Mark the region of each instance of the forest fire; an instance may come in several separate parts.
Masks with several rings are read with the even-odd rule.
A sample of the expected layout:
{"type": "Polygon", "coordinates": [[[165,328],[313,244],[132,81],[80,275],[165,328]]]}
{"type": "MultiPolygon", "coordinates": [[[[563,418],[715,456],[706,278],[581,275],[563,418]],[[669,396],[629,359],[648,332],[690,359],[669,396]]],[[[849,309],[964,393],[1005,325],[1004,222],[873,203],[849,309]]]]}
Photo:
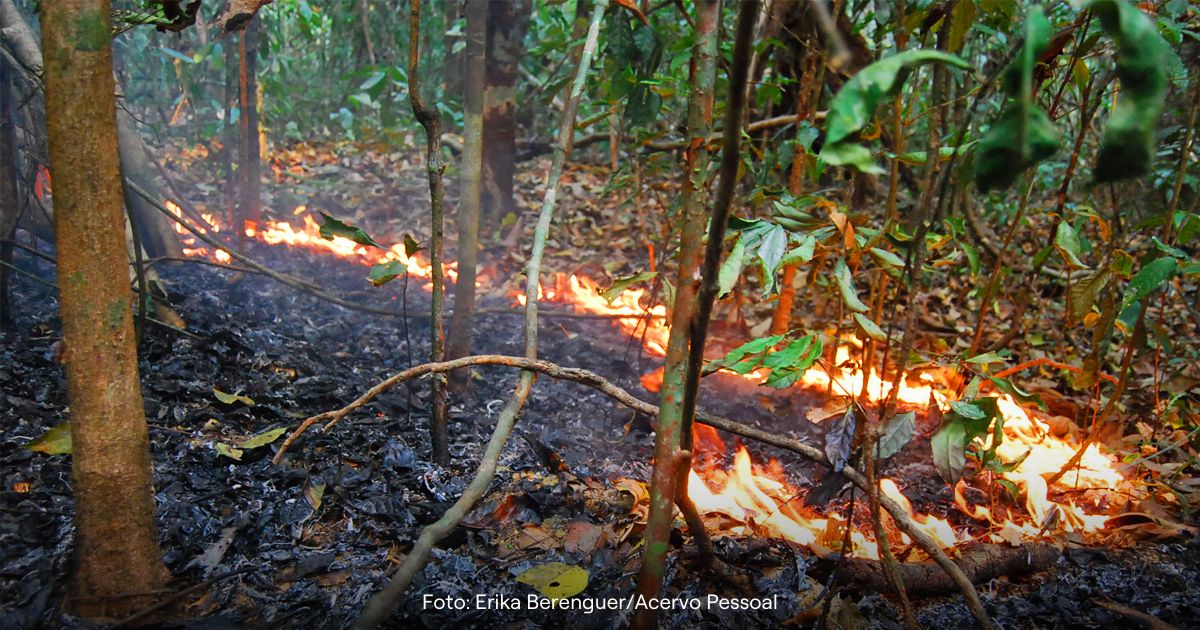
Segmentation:
{"type": "MultiPolygon", "coordinates": [[[[245,221],[243,236],[269,245],[303,249],[315,253],[328,254],[368,266],[397,261],[404,265],[411,276],[428,280],[432,278],[432,267],[415,255],[410,257],[406,253],[403,244],[397,244],[385,249],[361,244],[347,238],[336,235],[329,239],[321,237],[321,227],[309,212],[307,206],[299,205],[291,212],[301,220],[297,227],[293,227],[291,222],[268,220],[261,225],[253,221],[245,221]]],[[[197,244],[197,238],[188,232],[182,225],[175,223],[174,228],[180,235],[184,246],[183,253],[188,256],[203,257],[222,263],[230,263],[231,257],[227,251],[218,248],[210,254],[210,248],[197,244]]],[[[219,233],[221,229],[213,213],[202,213],[201,218],[208,224],[197,229],[202,233],[219,233]]],[[[452,283],[457,277],[454,263],[445,265],[445,278],[452,283]]],[[[165,206],[178,217],[182,217],[182,209],[175,202],[167,201],[165,206]]]]}
{"type": "MultiPolygon", "coordinates": [[[[1002,462],[1016,466],[998,476],[1020,492],[1023,510],[994,499],[992,508],[969,504],[964,495],[965,480],[955,487],[956,506],[965,514],[990,526],[980,537],[960,528],[957,532],[948,520],[916,512],[893,479],[881,479],[881,492],[902,505],[916,524],[945,549],[977,537],[996,542],[1030,540],[1059,530],[1089,535],[1105,528],[1104,497],[1096,492],[1090,510],[1070,500],[1054,501],[1045,478],[1056,473],[1069,461],[1080,446],[1068,437],[1057,437],[1048,424],[1032,414],[1005,393],[996,401],[1004,422],[1004,438],[995,450],[1002,462]]],[[[725,533],[779,537],[808,547],[821,554],[841,548],[846,524],[839,515],[821,515],[801,504],[806,491],[789,484],[778,461],[770,460],[764,468],[755,464],[744,446],[735,448],[731,469],[725,467],[726,447],[712,429],[698,425],[695,436],[697,456],[689,480],[689,494],[702,513],[722,515],[734,523],[725,533]]],[[[632,337],[642,339],[645,351],[656,356],[664,355],[669,332],[665,306],[647,307],[645,289],[626,289],[610,301],[601,295],[601,285],[585,277],[558,275],[552,288],[542,287],[541,296],[549,301],[570,305],[576,312],[631,316],[614,320],[614,325],[632,337]]],[[[868,375],[851,363],[852,339],[839,343],[831,366],[815,365],[802,376],[798,385],[830,391],[837,395],[866,391],[866,398],[874,403],[885,400],[894,384],[871,369],[868,375]]],[[[1116,468],[1116,461],[1091,444],[1079,462],[1054,484],[1059,491],[1117,490],[1125,479],[1116,468]]],[[[945,413],[952,398],[939,389],[931,372],[925,372],[899,385],[897,400],[911,408],[936,404],[945,413]]],[[[874,538],[858,530],[851,532],[852,556],[871,558],[879,557],[874,538]]],[[[662,382],[662,368],[643,376],[642,383],[649,391],[657,391],[662,382]]],[[[895,529],[889,540],[904,548],[913,543],[907,535],[895,529]]],[[[764,382],[767,375],[758,370],[739,377],[764,382]]],[[[995,479],[989,479],[992,497],[1005,492],[995,479]]]]}
{"type": "MultiPolygon", "coordinates": [[[[894,479],[881,479],[881,493],[900,504],[920,528],[945,549],[973,539],[1014,542],[1035,539],[1058,530],[1088,535],[1103,530],[1106,519],[1103,493],[1079,494],[1089,506],[1070,500],[1055,500],[1044,478],[1057,472],[1079,448],[1071,438],[1056,436],[1050,426],[1005,394],[998,397],[998,408],[1004,419],[1004,439],[995,451],[1003,462],[1020,464],[998,475],[984,474],[992,500],[988,507],[967,501],[968,484],[961,480],[954,489],[955,508],[987,528],[972,534],[964,525],[956,529],[949,520],[917,512],[894,479]],[[1004,480],[1020,493],[1020,505],[997,498],[1004,492],[997,480],[1004,480]]],[[[772,536],[803,545],[822,555],[841,550],[846,533],[845,518],[837,513],[823,514],[801,504],[807,490],[789,482],[779,461],[772,459],[759,466],[741,444],[731,454],[714,429],[697,424],[695,436],[697,456],[688,480],[690,497],[719,534],[772,536]]],[[[558,274],[539,293],[543,300],[568,306],[580,313],[614,316],[613,325],[632,338],[639,339],[648,355],[664,356],[669,334],[666,306],[651,303],[648,289],[630,288],[610,296],[603,295],[603,285],[585,276],[558,274]]],[[[302,205],[293,212],[302,220],[296,228],[289,222],[269,221],[260,226],[247,221],[244,235],[269,245],[299,248],[371,265],[392,260],[401,261],[413,276],[429,279],[430,266],[404,254],[401,244],[383,251],[342,237],[322,238],[319,225],[302,205]]],[[[832,361],[811,367],[797,385],[831,392],[836,397],[864,391],[870,402],[885,400],[894,384],[872,369],[867,376],[852,360],[856,341],[840,340],[832,361]]],[[[1113,459],[1091,444],[1080,461],[1055,484],[1057,491],[1117,490],[1124,481],[1113,459]]],[[[939,388],[928,370],[898,386],[897,399],[910,408],[924,408],[933,403],[948,412],[951,398],[939,388]]],[[[873,536],[860,526],[850,531],[851,556],[876,559],[880,553],[873,536]]],[[[228,253],[197,246],[196,239],[178,226],[188,255],[228,261],[228,253]]],[[[885,517],[893,547],[910,548],[913,541],[885,517]]],[[[661,383],[661,368],[642,377],[643,386],[656,392],[661,383]]],[[[761,369],[737,376],[759,384],[769,376],[761,369]]],[[[221,232],[213,216],[205,214],[206,232],[221,232]]],[[[168,203],[169,208],[180,216],[179,206],[168,203]]],[[[524,295],[513,296],[523,306],[524,295]]]]}

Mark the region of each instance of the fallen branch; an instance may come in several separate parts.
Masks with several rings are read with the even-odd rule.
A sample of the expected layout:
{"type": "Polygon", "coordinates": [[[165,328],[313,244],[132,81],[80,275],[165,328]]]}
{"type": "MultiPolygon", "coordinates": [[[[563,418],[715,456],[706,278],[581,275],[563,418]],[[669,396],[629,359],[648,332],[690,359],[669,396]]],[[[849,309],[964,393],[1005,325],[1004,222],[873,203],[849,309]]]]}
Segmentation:
{"type": "MultiPolygon", "coordinates": [[[[343,418],[397,384],[426,374],[443,372],[475,365],[504,365],[586,385],[600,391],[635,411],[654,417],[658,416],[658,407],[639,399],[596,373],[578,368],[568,368],[543,360],[501,355],[477,355],[444,362],[414,366],[382,381],[345,407],[313,416],[301,423],[283,443],[273,459],[277,465],[286,451],[307,429],[317,422],[327,421],[323,430],[328,430],[343,418]]],[[[971,581],[927,533],[921,530],[898,503],[886,496],[880,496],[881,505],[894,519],[899,529],[905,533],[948,574],[963,594],[969,608],[982,628],[993,628],[971,581]]],[[[828,462],[822,450],[797,439],[778,435],[721,417],[698,413],[695,421],[737,435],[788,450],[827,466],[828,462]]],[[[868,486],[866,478],[852,467],[846,465],[841,472],[856,485],[864,490],[868,486]]],[[[442,536],[451,531],[451,527],[442,532],[442,536]]],[[[458,520],[467,512],[463,510],[458,520]]]]}
{"type": "MultiPolygon", "coordinates": [[[[1046,570],[1053,566],[1060,554],[1058,549],[1052,545],[1041,543],[1014,547],[1006,545],[979,543],[963,547],[955,563],[972,583],[979,584],[1002,576],[1030,574],[1046,570]]],[[[897,563],[897,568],[907,591],[912,594],[922,596],[944,595],[955,591],[958,587],[939,566],[930,561],[897,563]]],[[[844,583],[859,590],[873,592],[893,592],[892,585],[880,572],[880,561],[860,558],[847,559],[842,571],[844,583]]]]}

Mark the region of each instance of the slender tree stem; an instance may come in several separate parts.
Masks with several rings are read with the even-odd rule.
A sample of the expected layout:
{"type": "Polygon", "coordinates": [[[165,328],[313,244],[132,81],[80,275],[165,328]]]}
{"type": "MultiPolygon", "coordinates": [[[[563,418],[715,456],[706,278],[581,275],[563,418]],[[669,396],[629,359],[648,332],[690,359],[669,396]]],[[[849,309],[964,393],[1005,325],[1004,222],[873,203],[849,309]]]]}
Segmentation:
{"type": "MultiPolygon", "coordinates": [[[[423,530],[409,555],[384,590],[372,597],[353,627],[358,630],[375,628],[390,615],[418,572],[425,566],[435,544],[454,530],[479,499],[484,496],[493,479],[499,458],[519,414],[532,388],[536,375],[532,370],[522,370],[512,399],[501,412],[478,468],[471,482],[451,508],[437,521],[423,530]]],[[[558,143],[549,175],[531,254],[527,267],[525,342],[526,359],[533,362],[537,356],[537,311],[540,268],[570,140],[574,130],[575,115],[597,44],[600,24],[609,0],[597,0],[575,78],[559,130],[558,143]]]]}

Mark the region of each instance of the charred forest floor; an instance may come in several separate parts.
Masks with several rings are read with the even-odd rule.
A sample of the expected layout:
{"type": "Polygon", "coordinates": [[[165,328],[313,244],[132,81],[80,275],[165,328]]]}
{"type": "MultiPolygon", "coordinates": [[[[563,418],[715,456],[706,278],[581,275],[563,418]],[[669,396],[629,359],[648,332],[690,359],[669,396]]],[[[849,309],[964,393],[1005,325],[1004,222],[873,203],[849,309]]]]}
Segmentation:
{"type": "MultiPolygon", "coordinates": [[[[149,324],[140,350],[142,385],[153,448],[160,541],[177,589],[236,571],[183,599],[162,625],[179,628],[347,627],[398,564],[424,526],[438,519],[470,480],[497,416],[517,381],[516,370],[492,367],[474,369],[467,391],[453,397],[451,409],[452,464],[444,469],[429,462],[430,395],[427,378],[393,389],[328,432],[309,431],[277,466],[270,459],[279,442],[243,449],[239,460],[217,451],[274,428],[294,428],[304,417],[343,406],[380,380],[428,357],[428,295],[419,279],[371,288],[364,267],[347,260],[251,243],[245,251],[276,268],[335,288],[356,301],[408,311],[407,318],[367,314],[329,304],[269,280],[185,263],[160,267],[188,334],[149,324]]],[[[628,598],[636,589],[641,519],[638,485],[624,479],[648,480],[653,438],[648,423],[593,389],[544,377],[538,380],[486,499],[437,550],[388,627],[622,627],[628,613],[475,609],[476,594],[524,600],[534,590],[514,577],[534,565],[556,560],[585,568],[589,575],[585,598],[628,598]],[[434,610],[423,605],[426,595],[469,599],[466,610],[434,610]]],[[[91,627],[62,612],[73,536],[70,457],[32,452],[24,445],[67,419],[66,385],[54,344],[59,340],[57,292],[26,278],[16,278],[17,329],[0,348],[0,627],[91,627]]],[[[1003,628],[1121,628],[1138,622],[1121,605],[1181,627],[1200,627],[1200,542],[1193,537],[1121,547],[1068,547],[1048,572],[995,579],[979,588],[987,610],[1003,628]]],[[[775,611],[679,610],[663,614],[663,627],[774,627],[802,612],[821,590],[834,564],[790,543],[743,536],[717,537],[718,555],[752,577],[752,596],[774,598],[775,611]]],[[[563,365],[593,370],[648,401],[657,402],[639,383],[659,362],[604,319],[544,319],[540,355],[563,365]]],[[[796,389],[776,394],[721,374],[707,381],[701,407],[766,429],[817,442],[823,433],[804,413],[822,404],[822,393],[796,389]]],[[[562,271],[591,267],[613,275],[646,254],[639,239],[620,238],[612,258],[597,260],[577,247],[595,236],[603,210],[582,202],[599,187],[578,168],[569,179],[550,266],[562,271]]],[[[914,439],[881,473],[905,480],[915,506],[965,527],[970,521],[951,509],[952,495],[928,461],[928,438],[934,428],[925,417],[914,439]]],[[[414,182],[362,184],[368,197],[332,203],[375,210],[346,217],[364,223],[424,215],[424,191],[414,182]]],[[[668,597],[747,596],[698,569],[681,532],[671,553],[668,597]]],[[[842,627],[899,627],[890,599],[844,587],[834,601],[832,623],[842,627]]],[[[477,318],[476,353],[522,354],[521,318],[492,312],[477,318]]],[[[919,622],[925,627],[974,627],[974,621],[956,593],[918,600],[919,622]]],[[[513,305],[503,288],[519,264],[524,246],[502,251],[484,285],[482,306],[500,310],[513,305]]],[[[777,459],[793,485],[811,486],[823,469],[788,452],[748,443],[756,457],[777,459]]],[[[298,187],[278,168],[275,211],[286,216],[298,187]]],[[[21,256],[21,268],[53,283],[53,266],[21,256]]],[[[373,172],[332,163],[329,173],[373,172]]],[[[635,221],[625,226],[629,234],[648,230],[635,221]]],[[[535,205],[531,182],[522,207],[535,205]]],[[[404,224],[419,234],[421,222],[415,218],[404,224]]]]}

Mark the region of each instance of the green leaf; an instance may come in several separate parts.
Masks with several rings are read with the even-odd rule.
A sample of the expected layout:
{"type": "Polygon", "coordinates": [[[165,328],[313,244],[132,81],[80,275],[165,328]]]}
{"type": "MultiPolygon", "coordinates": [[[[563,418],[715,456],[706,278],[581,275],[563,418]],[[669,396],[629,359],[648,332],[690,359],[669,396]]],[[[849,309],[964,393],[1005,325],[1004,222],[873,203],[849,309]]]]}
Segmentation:
{"type": "Polygon", "coordinates": [[[657,276],[657,272],[650,271],[646,271],[631,276],[615,279],[609,287],[600,293],[600,296],[606,300],[610,305],[627,289],[632,285],[650,280],[657,276]]]}
{"type": "Polygon", "coordinates": [[[763,385],[774,388],[781,389],[790,387],[800,380],[804,374],[821,356],[823,349],[823,344],[817,335],[811,334],[794,341],[784,350],[765,357],[763,365],[770,367],[771,371],[763,385]]]}
{"type": "Polygon", "coordinates": [[[881,249],[877,247],[872,247],[868,252],[881,264],[895,268],[903,268],[904,264],[904,260],[891,251],[881,249]]]}
{"type": "Polygon", "coordinates": [[[1013,384],[1009,379],[996,377],[988,375],[983,376],[989,381],[1000,391],[1008,394],[1020,403],[1030,403],[1035,404],[1044,411],[1048,408],[1040,396],[1033,394],[1022,389],[1013,384]]]}
{"type": "Polygon", "coordinates": [[[51,455],[66,454],[72,454],[73,444],[71,425],[69,421],[59,424],[49,429],[39,437],[24,445],[26,449],[51,455]]]}
{"type": "Polygon", "coordinates": [[[884,169],[873,163],[870,149],[853,141],[867,125],[878,106],[898,92],[913,69],[923,64],[940,63],[963,69],[969,68],[970,64],[956,56],[939,51],[914,49],[886,57],[865,67],[845,84],[831,102],[827,119],[826,143],[819,156],[826,164],[852,166],[866,173],[882,173],[884,169]]]}
{"type": "Polygon", "coordinates": [[[240,402],[247,406],[255,406],[255,401],[247,396],[236,394],[230,394],[222,391],[214,387],[212,391],[215,397],[221,402],[225,404],[233,404],[236,402],[240,402]]]}
{"type": "MultiPolygon", "coordinates": [[[[1128,311],[1133,306],[1138,304],[1149,294],[1173,277],[1179,266],[1175,258],[1168,256],[1164,256],[1144,265],[1130,281],[1122,302],[1121,311],[1128,311]]],[[[1136,311],[1130,318],[1123,312],[1121,318],[1122,322],[1128,327],[1132,327],[1136,318],[1136,311]]]]}
{"type": "Polygon", "coordinates": [[[791,249],[786,253],[781,261],[781,265],[785,266],[789,265],[806,263],[812,260],[815,252],[816,240],[812,235],[808,235],[800,242],[799,246],[791,249]]]}
{"type": "Polygon", "coordinates": [[[246,450],[252,450],[264,446],[273,442],[281,436],[287,431],[286,427],[280,427],[261,432],[239,444],[239,448],[246,450]]]}
{"type": "Polygon", "coordinates": [[[1073,267],[1077,269],[1087,268],[1087,265],[1082,262],[1079,258],[1081,251],[1081,244],[1077,233],[1073,227],[1068,222],[1064,221],[1059,224],[1054,242],[1066,262],[1073,267]]]}
{"type": "Polygon", "coordinates": [[[772,225],[771,229],[763,236],[757,251],[757,256],[762,262],[764,270],[764,282],[763,295],[767,296],[775,291],[777,282],[776,277],[787,246],[788,237],[787,232],[782,226],[772,225]]]}
{"type": "Polygon", "coordinates": [[[911,440],[915,433],[915,412],[906,412],[892,417],[882,429],[877,444],[877,459],[882,460],[889,458],[896,453],[911,440]]]}
{"type": "Polygon", "coordinates": [[[932,458],[940,476],[953,487],[962,478],[966,464],[965,451],[965,433],[963,424],[958,421],[951,421],[944,424],[931,438],[932,458]]]}
{"type": "Polygon", "coordinates": [[[320,228],[320,236],[328,241],[336,237],[346,238],[356,243],[383,249],[376,241],[360,228],[349,225],[338,220],[323,212],[319,212],[323,222],[320,228]]]}
{"type": "Polygon", "coordinates": [[[887,342],[887,337],[884,331],[872,320],[862,313],[852,313],[852,317],[861,330],[871,339],[878,342],[887,342]]]}
{"type": "Polygon", "coordinates": [[[847,308],[854,313],[864,313],[869,309],[858,297],[853,282],[851,273],[844,259],[839,258],[835,266],[834,273],[835,279],[847,308]]]}
{"type": "Polygon", "coordinates": [[[714,371],[722,368],[729,369],[740,374],[748,373],[757,367],[763,360],[762,353],[779,343],[786,335],[779,334],[750,341],[729,352],[725,357],[709,362],[706,371],[714,371]]]}
{"type": "Polygon", "coordinates": [[[368,275],[368,280],[375,286],[380,286],[389,282],[407,273],[407,266],[403,263],[397,260],[388,260],[388,261],[374,265],[370,269],[368,275]]]}
{"type": "Polygon", "coordinates": [[[557,600],[571,597],[580,593],[587,587],[589,576],[587,570],[581,567],[557,562],[552,562],[532,567],[516,577],[518,582],[532,586],[539,592],[552,600],[557,600]]]}
{"type": "Polygon", "coordinates": [[[1098,155],[1094,175],[1097,182],[1107,182],[1144,175],[1150,170],[1155,153],[1155,129],[1164,104],[1167,84],[1166,75],[1168,44],[1162,39],[1154,22],[1137,8],[1123,0],[1094,0],[1087,5],[1099,19],[1102,28],[1116,44],[1116,73],[1121,83],[1120,97],[1110,114],[1098,155]]]}
{"type": "Polygon", "coordinates": [[[953,401],[949,403],[953,412],[966,419],[981,420],[987,417],[986,411],[975,404],[965,401],[953,401]]]}
{"type": "Polygon", "coordinates": [[[830,463],[834,472],[840,472],[847,464],[851,455],[856,426],[855,405],[850,405],[840,419],[833,422],[825,434],[824,447],[824,452],[830,463]]]}

